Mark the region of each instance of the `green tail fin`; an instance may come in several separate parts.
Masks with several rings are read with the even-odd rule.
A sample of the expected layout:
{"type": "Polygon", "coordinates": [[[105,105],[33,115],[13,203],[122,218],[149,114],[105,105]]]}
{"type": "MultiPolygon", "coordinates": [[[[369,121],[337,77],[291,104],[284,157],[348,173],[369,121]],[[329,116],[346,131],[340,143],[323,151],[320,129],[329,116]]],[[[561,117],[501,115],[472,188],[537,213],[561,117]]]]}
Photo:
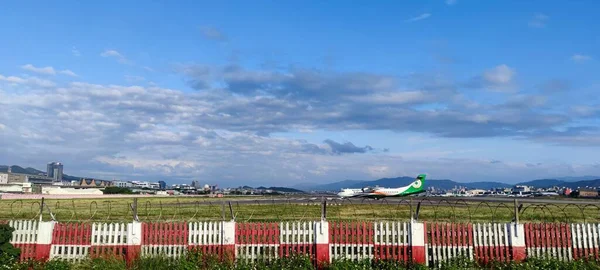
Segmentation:
{"type": "Polygon", "coordinates": [[[411,194],[424,192],[425,190],[425,181],[426,175],[424,174],[419,174],[416,179],[409,187],[406,193],[411,194]]]}

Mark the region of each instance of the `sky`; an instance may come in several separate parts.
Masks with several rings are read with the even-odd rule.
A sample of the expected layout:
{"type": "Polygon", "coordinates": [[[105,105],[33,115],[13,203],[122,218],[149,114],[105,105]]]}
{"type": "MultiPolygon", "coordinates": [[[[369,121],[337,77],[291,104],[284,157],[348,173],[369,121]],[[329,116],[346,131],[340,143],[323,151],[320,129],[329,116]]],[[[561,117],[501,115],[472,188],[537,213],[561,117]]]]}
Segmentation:
{"type": "Polygon", "coordinates": [[[172,183],[200,182],[222,186],[252,185],[289,186],[305,183],[328,183],[347,179],[366,180],[426,173],[430,179],[450,179],[461,182],[484,181],[516,182],[549,177],[600,175],[600,97],[600,21],[597,17],[599,1],[519,1],[429,0],[425,1],[215,1],[154,1],[145,3],[134,1],[16,1],[0,3],[0,164],[25,166],[43,170],[49,161],[63,161],[65,174],[106,179],[166,181],[172,183]]]}

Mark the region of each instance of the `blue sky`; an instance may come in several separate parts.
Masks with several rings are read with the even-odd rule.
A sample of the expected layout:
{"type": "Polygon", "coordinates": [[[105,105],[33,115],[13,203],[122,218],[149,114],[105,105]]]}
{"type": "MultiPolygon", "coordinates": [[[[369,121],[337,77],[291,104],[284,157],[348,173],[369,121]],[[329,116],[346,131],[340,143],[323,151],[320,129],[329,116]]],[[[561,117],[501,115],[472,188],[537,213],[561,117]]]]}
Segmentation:
{"type": "Polygon", "coordinates": [[[0,59],[0,144],[4,149],[0,163],[44,168],[47,161],[64,161],[66,174],[123,179],[164,179],[171,182],[200,181],[215,182],[225,186],[246,183],[272,185],[402,176],[428,172],[430,178],[447,178],[463,181],[492,180],[512,182],[536,178],[581,175],[600,175],[598,160],[600,101],[596,94],[600,89],[599,69],[600,23],[595,12],[600,6],[596,1],[432,1],[359,2],[224,1],[215,3],[192,1],[168,1],[148,3],[107,1],[87,3],[27,1],[3,3],[0,13],[3,37],[0,59]]]}

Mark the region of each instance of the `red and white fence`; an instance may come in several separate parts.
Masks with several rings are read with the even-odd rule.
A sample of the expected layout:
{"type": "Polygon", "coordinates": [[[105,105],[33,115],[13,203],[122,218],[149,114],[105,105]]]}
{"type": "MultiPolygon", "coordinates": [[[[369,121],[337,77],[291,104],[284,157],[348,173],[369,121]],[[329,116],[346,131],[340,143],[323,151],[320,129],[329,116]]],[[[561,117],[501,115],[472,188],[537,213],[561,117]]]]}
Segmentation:
{"type": "Polygon", "coordinates": [[[130,261],[140,256],[160,256],[179,257],[192,249],[226,258],[250,261],[255,260],[270,260],[295,254],[311,255],[315,264],[327,263],[337,259],[386,259],[415,262],[430,265],[438,265],[443,261],[459,256],[470,258],[483,262],[521,260],[530,257],[550,256],[564,260],[571,260],[586,257],[599,258],[600,236],[600,224],[514,224],[487,223],[465,224],[401,222],[384,221],[378,222],[330,222],[326,221],[265,223],[210,222],[116,223],[72,223],[40,222],[28,220],[10,220],[9,225],[15,228],[11,243],[22,249],[21,260],[36,259],[42,260],[57,258],[76,261],[88,257],[115,255],[130,261]]]}

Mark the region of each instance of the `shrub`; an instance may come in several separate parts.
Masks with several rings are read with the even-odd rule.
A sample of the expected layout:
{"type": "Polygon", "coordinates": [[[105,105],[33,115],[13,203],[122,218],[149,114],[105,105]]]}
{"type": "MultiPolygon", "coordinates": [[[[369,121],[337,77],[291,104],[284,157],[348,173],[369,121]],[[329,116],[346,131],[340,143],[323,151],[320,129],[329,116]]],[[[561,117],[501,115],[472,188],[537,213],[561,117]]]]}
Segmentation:
{"type": "Polygon", "coordinates": [[[132,190],[128,188],[122,187],[117,187],[112,186],[104,188],[103,193],[104,194],[133,194],[132,190]]]}
{"type": "Polygon", "coordinates": [[[13,265],[19,258],[21,253],[20,249],[14,247],[10,242],[14,229],[7,224],[0,224],[0,267],[6,268],[5,267],[13,265]]]}

